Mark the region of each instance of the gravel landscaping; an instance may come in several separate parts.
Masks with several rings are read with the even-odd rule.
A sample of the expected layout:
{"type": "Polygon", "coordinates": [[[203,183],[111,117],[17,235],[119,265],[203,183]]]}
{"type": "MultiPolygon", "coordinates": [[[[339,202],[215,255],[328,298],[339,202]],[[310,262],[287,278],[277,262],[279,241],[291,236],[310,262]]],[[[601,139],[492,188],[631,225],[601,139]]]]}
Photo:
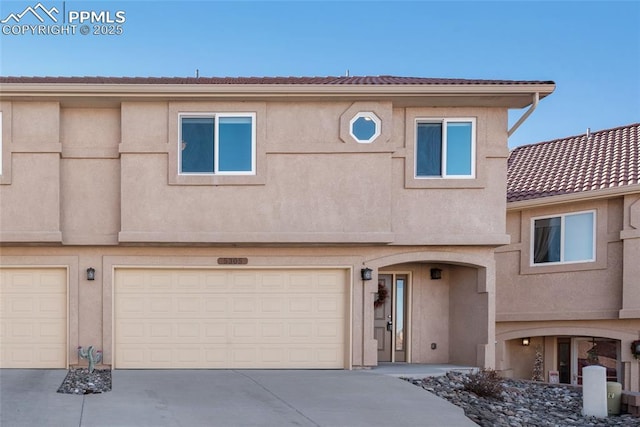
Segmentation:
{"type": "Polygon", "coordinates": [[[96,369],[91,373],[85,368],[77,368],[69,370],[63,382],[57,391],[58,393],[75,394],[96,394],[111,391],[112,385],[111,370],[107,369],[96,369]]]}
{"type": "Polygon", "coordinates": [[[450,372],[443,376],[422,378],[424,379],[406,378],[404,379],[462,408],[466,416],[482,427],[516,427],[613,426],[636,427],[640,426],[640,419],[627,414],[604,418],[586,417],[582,416],[582,393],[581,388],[528,381],[503,379],[504,390],[500,399],[479,397],[464,389],[465,374],[450,372]]]}

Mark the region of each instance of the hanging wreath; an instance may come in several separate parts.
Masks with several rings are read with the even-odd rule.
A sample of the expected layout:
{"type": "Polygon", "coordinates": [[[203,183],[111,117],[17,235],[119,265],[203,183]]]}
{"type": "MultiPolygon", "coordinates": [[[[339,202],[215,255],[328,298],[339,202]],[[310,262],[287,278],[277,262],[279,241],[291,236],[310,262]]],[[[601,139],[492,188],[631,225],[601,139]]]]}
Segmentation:
{"type": "Polygon", "coordinates": [[[374,308],[378,308],[384,305],[388,297],[388,291],[384,283],[379,283],[378,286],[377,298],[374,302],[374,308]]]}

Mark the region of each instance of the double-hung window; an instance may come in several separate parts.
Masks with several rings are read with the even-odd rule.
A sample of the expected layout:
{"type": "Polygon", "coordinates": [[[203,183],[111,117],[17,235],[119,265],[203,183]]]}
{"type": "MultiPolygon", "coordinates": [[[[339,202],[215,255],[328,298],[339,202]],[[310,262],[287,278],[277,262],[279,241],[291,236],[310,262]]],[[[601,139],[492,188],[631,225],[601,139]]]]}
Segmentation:
{"type": "Polygon", "coordinates": [[[415,172],[416,178],[475,178],[475,118],[448,118],[446,119],[418,119],[416,123],[415,172]]]}
{"type": "Polygon", "coordinates": [[[179,174],[256,175],[256,150],[255,113],[227,113],[205,114],[180,114],[179,139],[179,174]]]}
{"type": "Polygon", "coordinates": [[[587,211],[533,219],[532,230],[532,264],[566,263],[585,262],[595,261],[595,211],[587,211]]]}

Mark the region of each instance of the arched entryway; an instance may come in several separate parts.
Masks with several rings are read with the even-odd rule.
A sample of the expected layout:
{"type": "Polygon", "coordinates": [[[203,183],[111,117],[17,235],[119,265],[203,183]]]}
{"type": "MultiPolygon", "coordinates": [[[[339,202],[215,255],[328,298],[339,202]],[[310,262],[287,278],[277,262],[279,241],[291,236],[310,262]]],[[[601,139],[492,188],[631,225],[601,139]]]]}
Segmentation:
{"type": "Polygon", "coordinates": [[[502,330],[497,336],[496,367],[504,376],[516,378],[531,379],[536,358],[542,358],[542,381],[582,385],[582,370],[585,366],[596,364],[603,366],[607,369],[607,381],[621,382],[625,390],[633,390],[637,382],[637,374],[634,361],[627,348],[636,337],[633,333],[605,329],[588,325],[577,325],[568,323],[564,325],[519,327],[515,326],[510,330],[502,330]]]}
{"type": "Polygon", "coordinates": [[[475,254],[428,252],[416,252],[371,260],[367,265],[374,268],[373,283],[367,290],[372,294],[369,300],[365,299],[365,323],[365,334],[371,336],[374,346],[370,355],[376,364],[382,362],[453,364],[469,366],[492,367],[494,359],[494,338],[495,328],[493,259],[475,254]]]}

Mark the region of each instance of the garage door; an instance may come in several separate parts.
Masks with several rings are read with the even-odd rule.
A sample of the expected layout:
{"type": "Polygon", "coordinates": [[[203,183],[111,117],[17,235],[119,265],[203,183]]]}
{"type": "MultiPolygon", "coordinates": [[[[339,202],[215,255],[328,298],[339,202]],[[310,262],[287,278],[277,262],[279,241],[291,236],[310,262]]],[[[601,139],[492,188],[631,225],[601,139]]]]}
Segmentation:
{"type": "Polygon", "coordinates": [[[66,368],[67,318],[66,273],[66,269],[19,269],[0,269],[0,368],[66,368]]]}
{"type": "Polygon", "coordinates": [[[201,270],[179,269],[117,269],[115,276],[115,326],[115,368],[345,368],[345,339],[347,327],[347,272],[341,269],[321,270],[289,270],[219,269],[201,270]]]}

